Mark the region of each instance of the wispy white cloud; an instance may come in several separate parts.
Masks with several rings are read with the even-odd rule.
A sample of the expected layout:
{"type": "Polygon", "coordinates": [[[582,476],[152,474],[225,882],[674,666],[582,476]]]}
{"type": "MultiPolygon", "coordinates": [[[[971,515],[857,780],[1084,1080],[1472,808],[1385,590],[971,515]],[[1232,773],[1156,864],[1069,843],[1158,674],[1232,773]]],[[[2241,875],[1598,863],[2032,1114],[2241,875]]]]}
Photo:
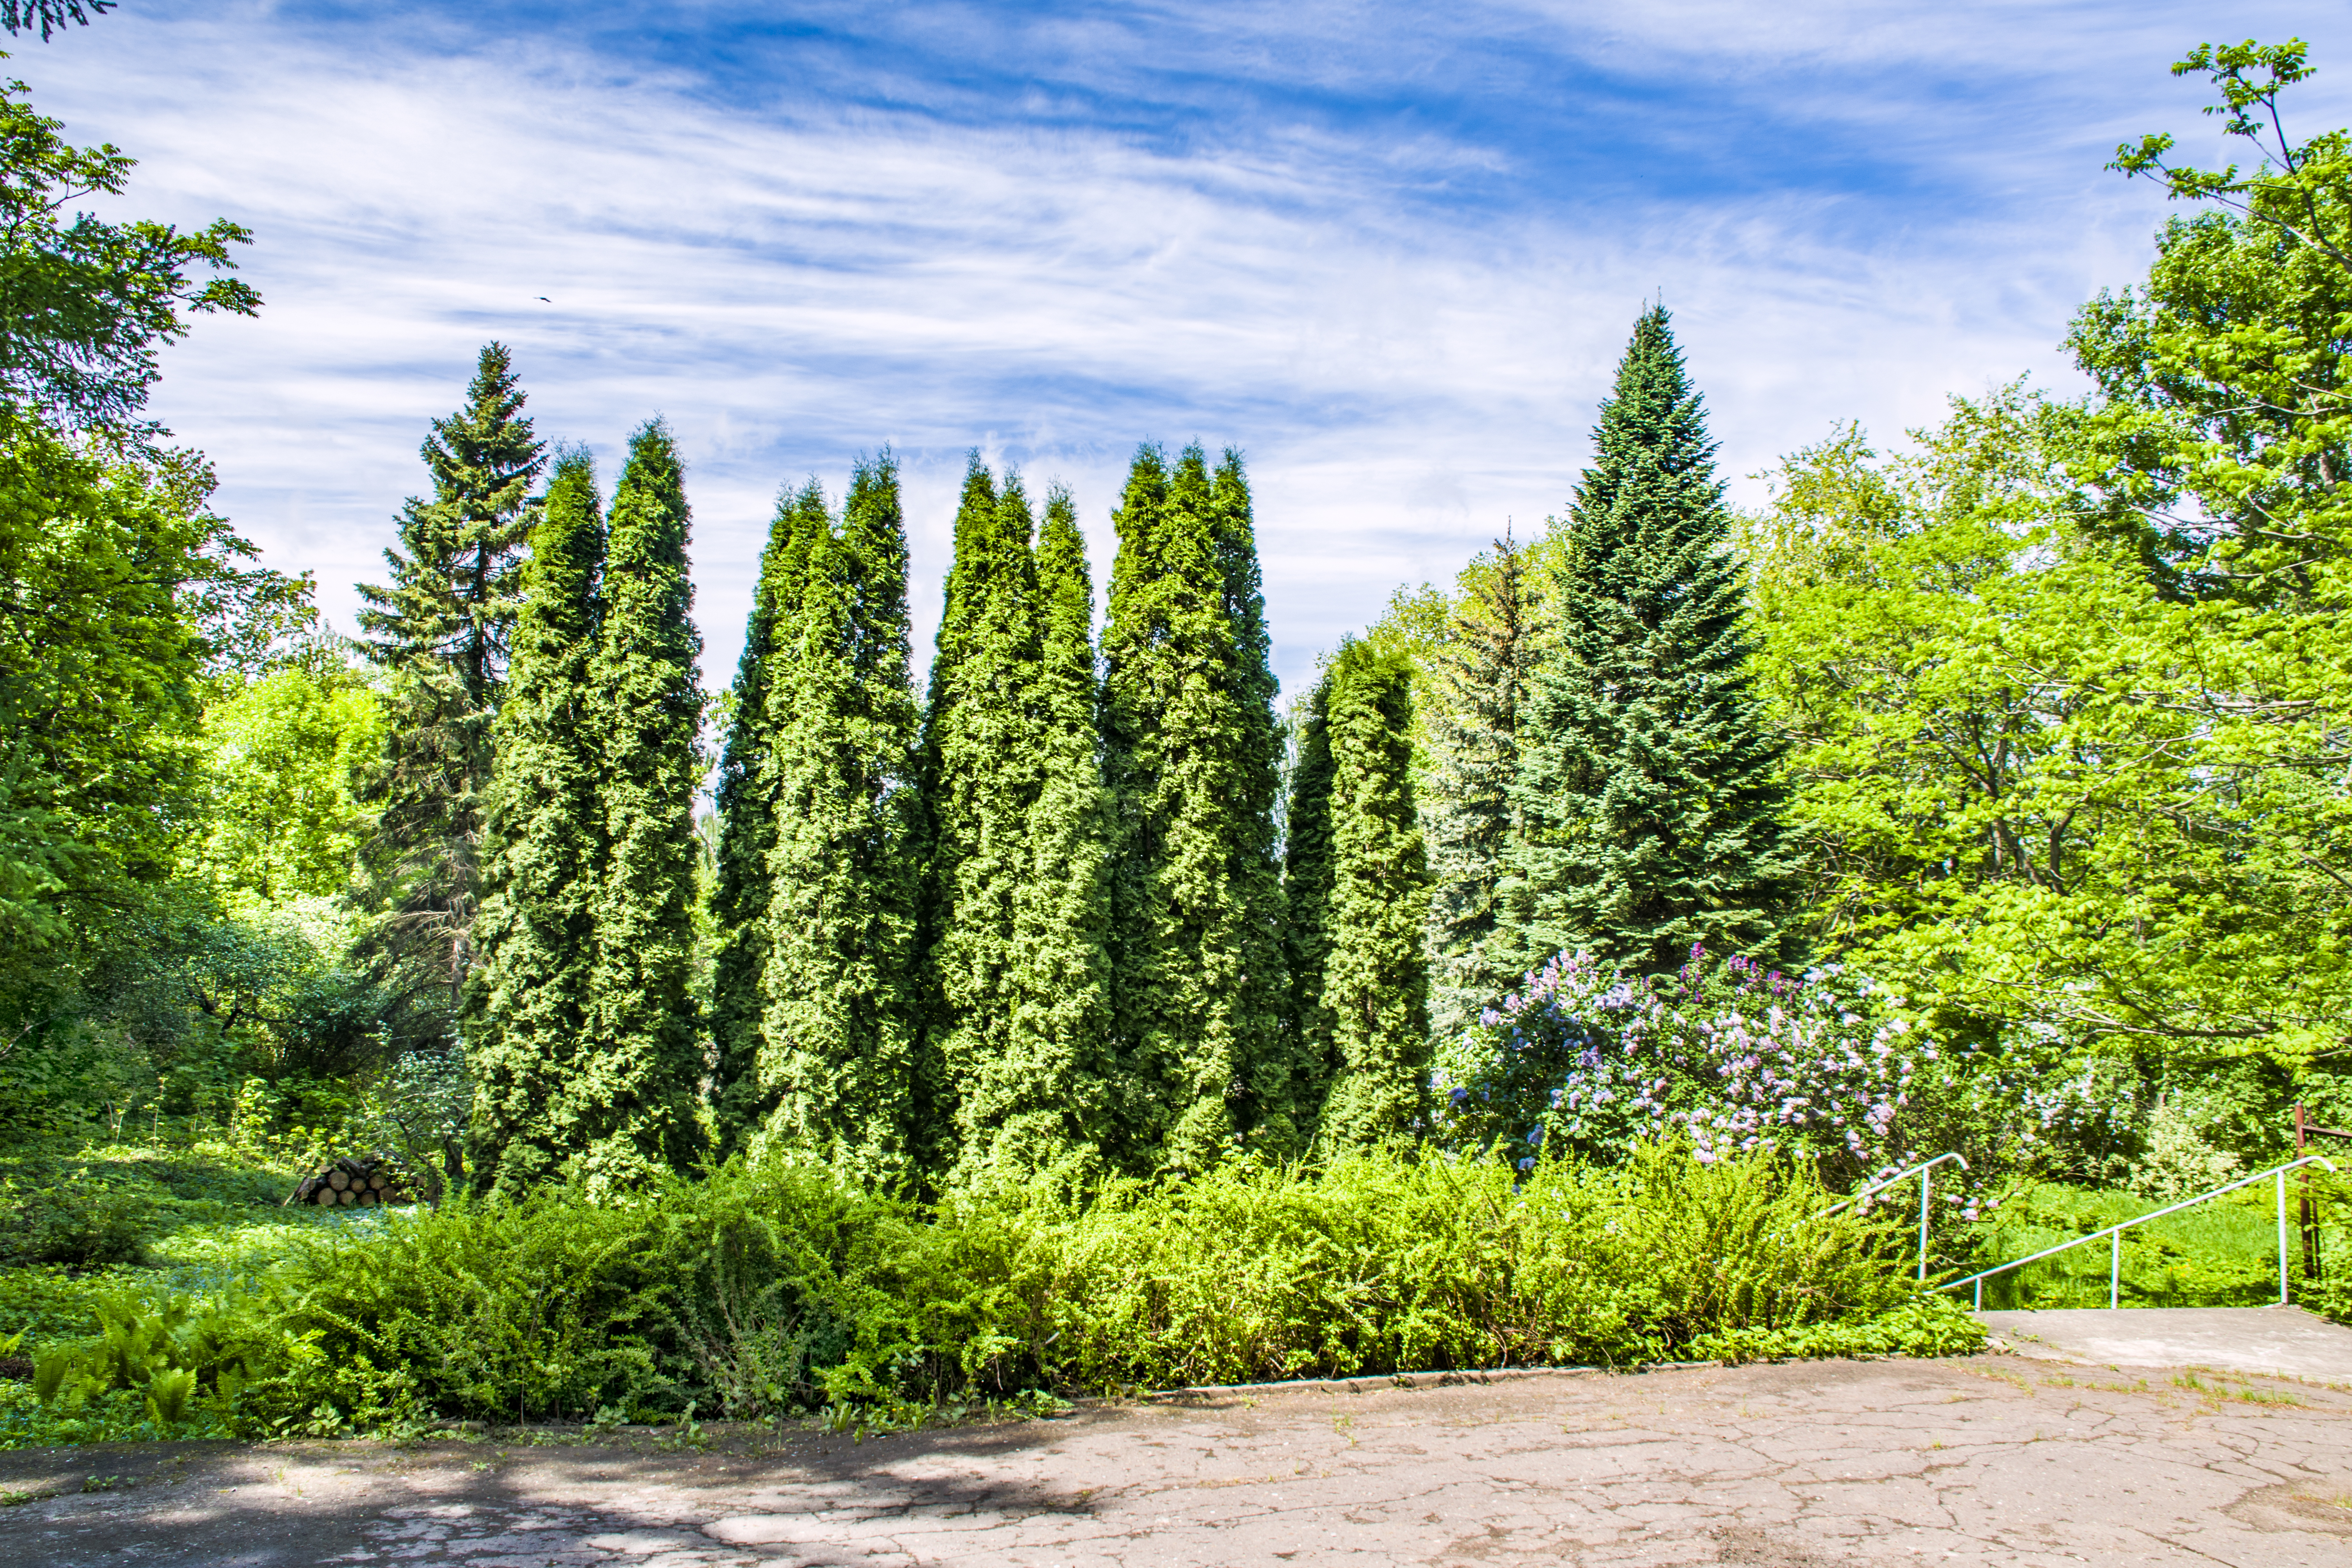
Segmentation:
{"type": "MultiPolygon", "coordinates": [[[[1640,300],[1663,289],[1712,405],[1728,470],[1744,474],[1851,416],[1885,429],[1934,417],[1944,395],[2029,370],[2066,384],[2055,342],[2080,299],[2136,271],[2162,203],[2097,167],[2121,131],[2191,121],[2194,93],[2164,81],[2162,65],[2198,28],[2185,7],[1751,5],[1714,3],[1606,9],[1524,6],[1447,14],[1364,5],[1250,10],[1229,34],[1150,10],[1019,19],[976,6],[930,10],[932,49],[847,92],[839,61],[741,81],[751,53],[598,50],[594,29],[487,37],[428,18],[420,31],[262,6],[115,14],[64,47],[18,54],[40,105],[144,160],[126,209],[196,223],[226,213],[260,234],[247,270],[270,301],[260,321],[207,321],[171,359],[158,411],[219,461],[226,506],[281,564],[317,569],[330,613],[348,623],[352,579],[373,575],[427,418],[450,409],[483,340],[514,344],[544,434],[591,441],[610,464],[635,422],[665,412],[689,452],[708,679],[727,677],[772,493],[814,470],[837,489],[853,455],[890,441],[906,459],[922,614],[932,616],[963,451],[972,445],[1076,490],[1103,569],[1117,482],[1138,438],[1239,443],[1251,456],[1279,666],[1291,679],[1404,580],[1444,576],[1510,516],[1523,530],[1566,503],[1598,399],[1640,300]],[[1038,55],[1033,80],[973,84],[939,65],[964,39],[982,56],[1013,34],[1038,55]],[[1360,42],[1391,29],[1387,65],[1360,42]]],[[[858,13],[808,16],[851,50],[858,13]]],[[[740,7],[688,10],[682,26],[740,23],[740,7]]]]}

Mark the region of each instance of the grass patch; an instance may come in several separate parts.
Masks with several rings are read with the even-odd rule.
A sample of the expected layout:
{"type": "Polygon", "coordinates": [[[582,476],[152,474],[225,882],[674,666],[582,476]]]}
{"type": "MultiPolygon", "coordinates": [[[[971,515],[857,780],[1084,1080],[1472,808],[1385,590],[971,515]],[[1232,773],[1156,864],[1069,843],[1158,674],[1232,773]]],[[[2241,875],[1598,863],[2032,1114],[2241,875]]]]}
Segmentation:
{"type": "MultiPolygon", "coordinates": [[[[2263,1183],[2123,1233],[2119,1304],[2136,1307],[2262,1306],[2277,1300],[2277,1238],[2273,1192],[2263,1183]]],[[[1976,1226],[1978,1262],[1964,1272],[2041,1250],[2168,1205],[2126,1191],[2039,1183],[2006,1201],[1995,1219],[1976,1226]]],[[[2055,1257],[1984,1281],[1983,1304],[1986,1310],[2105,1308],[2109,1302],[2110,1244],[2103,1237],[2055,1257]]],[[[2324,1230],[2326,1272],[2340,1279],[2352,1265],[2337,1209],[2324,1230]]],[[[2294,1252],[2293,1289],[2298,1299],[2305,1296],[2298,1251],[2294,1252]]],[[[2290,1188],[2290,1247],[2300,1247],[2294,1230],[2295,1192],[2290,1188]]],[[[2332,1293],[2315,1306],[2332,1305],[2332,1293]]]]}

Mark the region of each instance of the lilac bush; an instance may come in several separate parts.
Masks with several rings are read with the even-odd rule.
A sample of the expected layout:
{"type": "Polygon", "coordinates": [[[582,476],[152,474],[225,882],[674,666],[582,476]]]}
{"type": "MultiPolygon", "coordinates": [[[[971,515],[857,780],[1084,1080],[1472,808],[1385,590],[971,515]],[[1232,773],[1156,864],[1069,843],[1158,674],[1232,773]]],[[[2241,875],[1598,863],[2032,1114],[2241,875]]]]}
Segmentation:
{"type": "Polygon", "coordinates": [[[1459,1037],[1441,1044],[1433,1079],[1436,1141],[1465,1154],[1496,1151],[1526,1171],[1547,1155],[1614,1163],[1638,1144],[1668,1137],[1685,1140],[1702,1163],[1763,1149],[1806,1161],[1838,1185],[1968,1142],[1973,1165],[1997,1142],[2009,1156],[2029,1148],[2059,1109],[2058,1096],[1991,1078],[1915,1032],[1867,981],[1830,969],[1789,975],[1737,957],[1714,962],[1698,948],[1679,973],[1635,980],[1580,954],[1561,954],[1459,1037]]]}

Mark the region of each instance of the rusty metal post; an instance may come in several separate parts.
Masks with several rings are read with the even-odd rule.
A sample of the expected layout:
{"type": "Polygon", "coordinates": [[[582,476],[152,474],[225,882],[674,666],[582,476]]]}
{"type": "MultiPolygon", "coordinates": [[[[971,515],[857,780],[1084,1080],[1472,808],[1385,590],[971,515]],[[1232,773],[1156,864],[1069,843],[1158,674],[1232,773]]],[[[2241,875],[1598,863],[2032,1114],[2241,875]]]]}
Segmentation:
{"type": "MultiPolygon", "coordinates": [[[[2316,1283],[2321,1279],[2321,1251],[2316,1213],[2311,1194],[2311,1173],[2307,1166],[2300,1174],[2299,1214],[2305,1277],[2307,1282],[2316,1283]]],[[[2294,1152],[2298,1160],[2304,1154],[2309,1121],[2304,1103],[2298,1102],[2294,1106],[2294,1152]]]]}

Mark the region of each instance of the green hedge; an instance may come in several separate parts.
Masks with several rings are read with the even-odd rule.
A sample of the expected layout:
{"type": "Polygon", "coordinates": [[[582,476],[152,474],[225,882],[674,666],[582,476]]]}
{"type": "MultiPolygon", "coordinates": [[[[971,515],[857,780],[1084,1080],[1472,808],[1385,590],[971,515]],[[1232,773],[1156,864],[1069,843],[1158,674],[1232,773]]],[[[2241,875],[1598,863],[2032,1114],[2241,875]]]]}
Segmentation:
{"type": "MultiPolygon", "coordinates": [[[[1815,1218],[1826,1198],[1808,1176],[1763,1159],[1699,1164],[1677,1149],[1652,1149],[1612,1171],[1546,1166],[1520,1184],[1500,1165],[1368,1155],[1315,1173],[1238,1166],[1182,1185],[1116,1184],[1078,1208],[1004,1197],[928,1212],[803,1166],[731,1167],[619,1203],[547,1194],[516,1205],[456,1205],[304,1242],[268,1281],[227,1300],[152,1306],[121,1299],[101,1309],[102,1340],[47,1352],[37,1381],[53,1421],[87,1409],[184,1429],[257,1433],[395,1428],[436,1416],[519,1420],[699,1414],[756,1419],[826,1406],[898,1419],[941,1401],[1454,1368],[1977,1349],[1982,1333],[1950,1303],[1920,1300],[1902,1275],[1900,1237],[1852,1215],[1815,1218]]],[[[0,1409],[0,1442],[22,1422],[0,1409]]]]}

